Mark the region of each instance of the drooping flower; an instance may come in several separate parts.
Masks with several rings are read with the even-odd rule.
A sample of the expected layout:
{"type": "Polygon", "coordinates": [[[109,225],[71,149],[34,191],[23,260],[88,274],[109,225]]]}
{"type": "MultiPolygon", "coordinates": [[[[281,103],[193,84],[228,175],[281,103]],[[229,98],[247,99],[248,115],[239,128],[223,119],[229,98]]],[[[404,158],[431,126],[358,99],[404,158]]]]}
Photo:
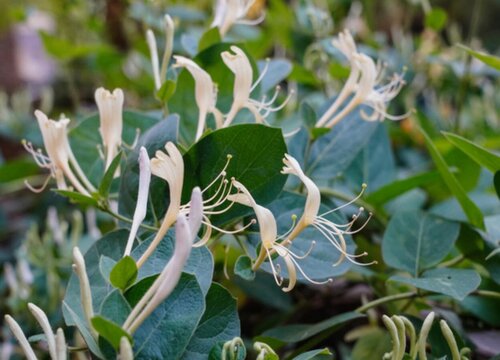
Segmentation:
{"type": "Polygon", "coordinates": [[[235,24],[239,24],[256,25],[263,21],[265,15],[264,11],[257,19],[247,19],[249,11],[255,2],[255,0],[217,0],[215,8],[215,13],[213,22],[211,27],[218,27],[222,36],[224,36],[231,27],[235,24]]]}
{"type": "Polygon", "coordinates": [[[359,199],[367,186],[363,185],[363,189],[359,195],[349,202],[337,208],[333,209],[318,215],[321,203],[321,194],[316,184],[308,177],[304,173],[297,160],[288,154],[285,154],[283,161],[285,166],[283,168],[282,173],[295,175],[302,181],[307,190],[307,197],[304,212],[297,224],[288,237],[289,242],[293,241],[306,227],[312,226],[318,230],[341,254],[335,266],[346,258],[351,262],[360,265],[367,265],[354,260],[358,257],[368,255],[365,253],[355,255],[347,253],[347,244],[344,236],[358,232],[365,226],[369,219],[361,227],[354,231],[350,231],[353,225],[364,209],[360,208],[359,213],[353,216],[352,220],[345,224],[337,224],[326,218],[326,215],[349,205],[359,199]]]}
{"type": "Polygon", "coordinates": [[[192,245],[201,224],[201,218],[202,200],[200,188],[194,188],[191,199],[191,211],[187,220],[185,214],[179,214],[176,220],[175,231],[176,238],[174,251],[171,258],[158,277],[141,299],[134,307],[122,327],[131,334],[141,325],[144,321],[168,296],[173,291],[179,280],[183,269],[192,249],[192,245]]]}
{"type": "Polygon", "coordinates": [[[164,25],[166,38],[165,39],[165,47],[161,63],[161,69],[160,66],[160,62],[158,54],[158,50],[155,36],[152,30],[148,29],[146,33],[146,40],[149,48],[152,66],[153,76],[156,90],[160,89],[166,77],[169,62],[172,54],[175,27],[172,19],[167,13],[164,17],[164,25]]]}
{"type": "Polygon", "coordinates": [[[344,32],[340,33],[337,39],[332,40],[332,44],[341,51],[348,60],[351,67],[351,70],[348,78],[342,89],[333,103],[325,112],[317,122],[315,127],[332,127],[344,118],[357,107],[364,104],[373,110],[372,114],[367,114],[363,109],[360,113],[361,117],[367,121],[381,121],[386,118],[392,120],[398,120],[406,118],[411,112],[396,116],[388,114],[386,110],[388,103],[396,97],[405,83],[403,78],[404,74],[394,74],[390,82],[384,85],[380,85],[383,75],[383,68],[377,66],[371,58],[364,54],[358,52],[353,38],[349,31],[345,30],[344,32]]]}
{"type": "Polygon", "coordinates": [[[93,304],[91,291],[89,279],[87,274],[85,261],[83,256],[78,247],[73,247],[73,268],[78,278],[79,282],[80,292],[80,296],[83,312],[86,320],[92,335],[96,340],[98,336],[92,325],[91,320],[94,315],[93,308],[93,304]]]}
{"type": "Polygon", "coordinates": [[[225,51],[220,55],[226,65],[235,76],[233,92],[233,102],[224,122],[223,126],[226,127],[231,124],[237,114],[241,109],[246,108],[253,114],[257,123],[262,123],[267,116],[272,112],[281,110],[289,101],[291,93],[283,103],[276,107],[272,107],[279,93],[280,89],[278,86],[271,99],[267,101],[265,96],[259,101],[250,98],[251,93],[262,80],[267,70],[267,64],[256,81],[252,85],[253,77],[253,71],[249,60],[244,51],[236,46],[231,46],[229,51],[225,51]]]}
{"type": "Polygon", "coordinates": [[[217,90],[209,74],[193,61],[182,56],[174,56],[175,61],[176,59],[175,67],[184,67],[190,72],[195,81],[195,98],[199,111],[198,124],[196,134],[196,141],[200,138],[203,133],[205,127],[206,117],[208,113],[212,113],[215,118],[217,128],[222,127],[223,121],[223,117],[220,111],[216,108],[217,90]]]}
{"type": "Polygon", "coordinates": [[[314,284],[323,284],[331,281],[331,279],[321,282],[316,281],[310,278],[303,270],[297,260],[303,259],[308,256],[313,247],[316,242],[312,242],[310,250],[305,255],[297,255],[288,248],[289,242],[287,234],[278,237],[276,221],[274,216],[270,210],[256,203],[251,194],[245,186],[237,181],[233,181],[236,189],[240,192],[229,196],[230,200],[252,208],[256,216],[259,227],[259,231],[262,245],[258,258],[267,258],[276,282],[280,287],[283,283],[283,278],[281,275],[281,270],[279,264],[274,266],[272,254],[277,253],[280,258],[282,258],[287,268],[288,276],[288,285],[281,289],[286,292],[290,291],[295,287],[297,279],[297,268],[305,279],[314,284]]]}
{"type": "MultiPolygon", "coordinates": [[[[66,118],[61,119],[58,121],[51,120],[42,112],[36,109],[35,113],[42,135],[47,155],[46,157],[40,150],[35,150],[31,143],[23,141],[23,144],[26,150],[31,153],[35,161],[39,166],[50,170],[51,176],[55,178],[58,189],[67,190],[66,178],[75,190],[87,196],[96,191],[95,187],[92,185],[80,167],[72,151],[68,140],[67,129],[70,120],[66,118]]],[[[47,183],[47,181],[41,189],[35,189],[27,184],[28,187],[34,191],[38,192],[43,190],[47,183]]]]}
{"type": "Polygon", "coordinates": [[[95,100],[99,111],[100,125],[99,129],[105,150],[105,169],[107,170],[113,160],[117,154],[122,142],[123,114],[124,95],[122,89],[115,89],[112,93],[104,88],[98,88],[95,92],[95,100]]]}

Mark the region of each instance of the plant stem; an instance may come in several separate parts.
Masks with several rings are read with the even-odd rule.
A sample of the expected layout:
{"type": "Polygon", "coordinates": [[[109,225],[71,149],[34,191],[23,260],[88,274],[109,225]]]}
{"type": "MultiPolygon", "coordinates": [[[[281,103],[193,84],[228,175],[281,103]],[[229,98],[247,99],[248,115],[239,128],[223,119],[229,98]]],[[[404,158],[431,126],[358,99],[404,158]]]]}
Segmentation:
{"type": "Polygon", "coordinates": [[[415,297],[419,295],[416,292],[412,291],[408,292],[391,295],[374,300],[363,305],[355,310],[355,311],[360,312],[364,312],[374,307],[390,302],[406,299],[410,299],[415,297]]]}
{"type": "Polygon", "coordinates": [[[480,296],[493,298],[500,299],[500,292],[491,291],[487,290],[477,290],[473,293],[480,296]]]}
{"type": "MultiPolygon", "coordinates": [[[[119,220],[123,221],[127,223],[132,224],[133,222],[133,220],[123,216],[119,214],[112,211],[111,209],[107,208],[103,208],[102,210],[119,220]]],[[[144,224],[140,224],[140,228],[141,227],[148,230],[153,231],[155,232],[159,230],[157,227],[152,226],[144,224]]]]}
{"type": "Polygon", "coordinates": [[[437,267],[441,268],[450,267],[455,265],[459,263],[464,260],[465,260],[465,258],[463,254],[461,254],[451,259],[438,265],[437,267]]]}

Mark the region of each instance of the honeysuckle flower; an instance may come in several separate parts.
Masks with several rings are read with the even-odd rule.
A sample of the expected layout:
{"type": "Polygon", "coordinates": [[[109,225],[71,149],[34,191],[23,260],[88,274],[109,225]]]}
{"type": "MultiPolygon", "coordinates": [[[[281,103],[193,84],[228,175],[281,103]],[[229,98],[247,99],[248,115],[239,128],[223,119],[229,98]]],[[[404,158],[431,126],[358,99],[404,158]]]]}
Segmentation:
{"type": "Polygon", "coordinates": [[[95,100],[98,108],[100,121],[100,127],[99,129],[105,150],[105,169],[107,170],[113,160],[116,156],[121,145],[122,141],[123,115],[122,114],[123,110],[124,96],[122,89],[115,89],[112,93],[104,88],[98,88],[95,92],[95,100]]]}
{"type": "Polygon", "coordinates": [[[84,258],[78,247],[73,247],[73,268],[78,278],[79,282],[80,292],[80,296],[83,312],[86,320],[91,332],[92,336],[97,339],[97,332],[93,328],[91,321],[94,315],[92,301],[92,297],[89,280],[86,269],[86,266],[84,258]]]}
{"type": "Polygon", "coordinates": [[[417,346],[418,355],[419,359],[427,360],[426,352],[426,348],[427,338],[431,328],[434,320],[435,314],[434,312],[430,312],[425,319],[423,323],[420,331],[417,346]]]}
{"type": "Polygon", "coordinates": [[[67,346],[65,337],[63,329],[58,327],[55,338],[56,340],[56,358],[54,359],[61,360],[66,360],[67,358],[67,346]]]}
{"type": "Polygon", "coordinates": [[[159,150],[155,153],[155,157],[150,161],[151,171],[154,175],[162,178],[167,181],[169,187],[170,203],[161,225],[153,240],[147,249],[138,261],[136,266],[141,267],[145,261],[151,254],[165,235],[169,228],[173,225],[176,220],[180,210],[182,192],[184,177],[184,163],[181,154],[177,148],[172,142],[168,142],[165,146],[166,153],[159,150]]]}
{"type": "MultiPolygon", "coordinates": [[[[351,221],[346,224],[337,224],[326,218],[328,214],[353,203],[361,197],[367,185],[363,185],[363,189],[359,195],[349,202],[337,208],[328,211],[322,214],[318,214],[321,203],[321,194],[316,184],[308,177],[304,173],[297,160],[287,153],[283,160],[284,166],[281,173],[286,174],[291,174],[297,176],[303,183],[307,190],[307,197],[304,212],[297,224],[288,237],[289,242],[293,241],[306,227],[312,226],[318,230],[341,254],[335,266],[346,258],[353,263],[360,265],[367,265],[354,260],[358,257],[368,255],[365,253],[355,255],[347,253],[347,243],[343,235],[352,234],[361,230],[371,217],[358,229],[354,231],[350,230],[359,215],[355,215],[351,221]]],[[[359,213],[361,213],[365,210],[361,207],[359,213]]]]}
{"type": "MultiPolygon", "coordinates": [[[[70,147],[67,134],[67,127],[70,121],[67,117],[57,121],[51,120],[42,112],[36,109],[35,114],[42,134],[43,140],[47,153],[47,157],[39,150],[35,150],[30,142],[23,141],[23,145],[28,152],[30,152],[38,166],[49,169],[52,177],[56,179],[58,189],[65,190],[67,189],[65,178],[67,178],[76,191],[88,196],[97,190],[89,181],[80,167],[70,147]]],[[[40,189],[35,189],[26,183],[29,188],[36,192],[42,191],[46,187],[47,181],[40,189]]]]}
{"type": "Polygon", "coordinates": [[[196,135],[196,141],[200,138],[203,133],[205,126],[207,113],[212,113],[215,118],[217,129],[223,126],[223,117],[221,112],[216,108],[217,90],[209,74],[193,61],[182,56],[173,56],[176,61],[174,67],[184,67],[190,72],[195,81],[195,99],[199,110],[199,114],[196,135]]]}
{"type": "Polygon", "coordinates": [[[202,195],[199,188],[194,188],[191,199],[191,211],[188,220],[184,214],[179,214],[175,226],[175,247],[171,258],[156,280],[133,309],[123,325],[125,330],[132,334],[144,321],[168,296],[173,291],[179,280],[183,269],[192,249],[192,244],[195,237],[201,224],[202,195]]]}
{"type": "Polygon", "coordinates": [[[4,318],[7,324],[11,330],[18,341],[25,355],[28,360],[38,360],[32,348],[22,330],[18,323],[9,315],[5,315],[4,318]]]}
{"type": "Polygon", "coordinates": [[[289,279],[286,287],[281,289],[285,292],[289,292],[294,288],[297,280],[297,268],[305,279],[314,284],[323,284],[332,280],[320,282],[313,280],[305,273],[300,265],[296,260],[303,259],[308,256],[315,242],[312,242],[311,249],[304,255],[298,255],[293,252],[287,247],[289,240],[285,235],[278,237],[276,221],[274,216],[270,210],[256,203],[251,194],[245,186],[237,181],[233,181],[235,189],[238,189],[239,193],[231,195],[227,199],[252,208],[256,216],[259,227],[259,231],[262,245],[259,257],[263,257],[268,259],[272,272],[276,282],[280,287],[283,283],[283,278],[280,273],[280,266],[273,263],[272,253],[276,253],[282,258],[286,265],[289,279]],[[277,241],[284,239],[282,243],[277,241]]]}
{"type": "Polygon", "coordinates": [[[231,124],[237,114],[241,109],[246,108],[254,115],[256,122],[262,123],[267,116],[272,112],[279,111],[286,105],[290,98],[291,92],[283,103],[276,107],[271,107],[278,95],[280,88],[277,88],[272,98],[267,102],[265,96],[259,101],[250,98],[251,93],[262,80],[267,70],[267,64],[266,66],[256,81],[252,85],[253,77],[253,71],[249,60],[245,53],[241,49],[236,46],[231,46],[229,51],[224,51],[221,56],[225,64],[235,76],[233,92],[233,102],[224,122],[223,126],[226,127],[231,124]]]}
{"type": "Polygon", "coordinates": [[[134,359],[132,347],[127,337],[123,336],[120,340],[120,348],[119,359],[122,360],[132,360],[134,359]]]}
{"type": "Polygon", "coordinates": [[[134,212],[132,224],[125,250],[124,256],[130,255],[135,238],[140,225],[146,216],[151,175],[150,160],[147,151],[144,147],[141,147],[139,153],[139,160],[138,158],[140,172],[139,173],[139,180],[137,200],[136,207],[134,212]]]}
{"type": "Polygon", "coordinates": [[[174,24],[172,19],[167,13],[164,17],[165,36],[166,34],[165,43],[165,49],[163,55],[160,70],[160,65],[156,40],[155,36],[152,30],[148,29],[146,33],[146,38],[150,53],[151,60],[154,80],[156,90],[160,89],[166,77],[168,66],[169,61],[172,54],[174,33],[174,24]]]}
{"type": "Polygon", "coordinates": [[[392,120],[400,120],[406,118],[411,112],[396,116],[388,114],[386,110],[388,103],[398,94],[405,83],[403,78],[404,74],[395,74],[389,83],[383,85],[379,85],[383,77],[383,73],[384,69],[377,66],[371,58],[358,52],[350,31],[346,30],[339,34],[338,38],[332,41],[333,46],[339,49],[348,60],[351,67],[351,71],[347,80],[342,89],[333,103],[321,117],[316,124],[317,127],[327,127],[331,128],[356,108],[363,104],[369,107],[374,111],[368,115],[363,109],[360,113],[361,117],[367,121],[381,121],[386,118],[392,120]]]}
{"type": "Polygon", "coordinates": [[[235,24],[239,24],[256,25],[263,21],[265,15],[264,11],[257,19],[246,19],[247,15],[255,0],[217,0],[215,8],[215,13],[213,22],[211,27],[218,27],[222,36],[224,36],[231,27],[235,24]]]}
{"type": "Polygon", "coordinates": [[[50,324],[48,320],[47,316],[44,311],[34,304],[32,303],[28,303],[28,307],[30,311],[33,315],[41,327],[45,336],[47,342],[49,353],[52,359],[58,359],[57,355],[56,344],[56,339],[53,332],[50,324]]]}

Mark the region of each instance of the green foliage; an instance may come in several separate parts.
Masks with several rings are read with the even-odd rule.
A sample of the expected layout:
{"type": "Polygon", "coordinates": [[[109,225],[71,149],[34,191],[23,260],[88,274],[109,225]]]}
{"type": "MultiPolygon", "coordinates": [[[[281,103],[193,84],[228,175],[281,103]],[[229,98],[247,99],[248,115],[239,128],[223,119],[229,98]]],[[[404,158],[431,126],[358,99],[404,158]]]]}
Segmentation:
{"type": "Polygon", "coordinates": [[[124,290],[129,286],[134,283],[137,277],[138,271],[135,261],[129,256],[124,256],[120,261],[116,263],[111,272],[109,277],[111,284],[115,287],[119,289],[124,290]]]}

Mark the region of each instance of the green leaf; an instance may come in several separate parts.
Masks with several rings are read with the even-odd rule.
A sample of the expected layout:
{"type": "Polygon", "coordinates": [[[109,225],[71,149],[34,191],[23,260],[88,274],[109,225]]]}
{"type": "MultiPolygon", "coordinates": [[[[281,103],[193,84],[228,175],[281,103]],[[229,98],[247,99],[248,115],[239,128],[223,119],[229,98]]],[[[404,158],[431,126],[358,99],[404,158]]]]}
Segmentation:
{"type": "Polygon", "coordinates": [[[284,343],[296,343],[310,338],[326,330],[330,330],[337,329],[344,325],[351,320],[362,318],[365,315],[355,312],[346,312],[335,316],[313,325],[307,324],[299,324],[282,326],[267,330],[260,336],[263,338],[269,338],[278,340],[284,343]]]}
{"type": "MultiPolygon", "coordinates": [[[[302,101],[300,105],[300,107],[299,111],[301,119],[304,125],[306,125],[309,129],[313,130],[317,121],[317,115],[313,107],[306,101],[302,101]]],[[[326,133],[327,132],[331,129],[327,129],[326,133]]]]}
{"type": "Polygon", "coordinates": [[[110,277],[110,281],[113,286],[119,289],[124,290],[132,284],[133,284],[137,277],[138,271],[137,265],[133,258],[129,256],[125,256],[115,265],[111,272],[110,277]]]}
{"type": "Polygon", "coordinates": [[[466,51],[472,56],[476,58],[484,63],[489,66],[497,70],[500,70],[500,58],[483,52],[477,51],[475,51],[466,46],[461,44],[457,44],[457,46],[458,46],[466,51]]]}
{"type": "MultiPolygon", "coordinates": [[[[226,342],[217,342],[212,348],[209,354],[208,359],[209,360],[219,360],[223,359],[222,354],[223,347],[225,343],[226,342]]],[[[247,355],[245,346],[238,343],[237,343],[233,353],[234,360],[245,360],[247,355]]]]}
{"type": "Polygon", "coordinates": [[[249,281],[251,281],[255,279],[255,273],[252,269],[252,261],[249,257],[245,255],[241,255],[237,260],[235,264],[234,269],[235,274],[239,276],[243,279],[249,281]]]}
{"type": "Polygon", "coordinates": [[[42,31],[40,35],[42,41],[45,49],[48,53],[59,60],[68,62],[72,60],[100,52],[110,51],[110,49],[101,44],[76,44],[76,43],[47,33],[42,31]]]}
{"type": "Polygon", "coordinates": [[[500,170],[500,156],[499,156],[476,144],[462,137],[455,134],[446,132],[442,132],[445,137],[454,145],[470,157],[479,164],[494,173],[500,170]]]}
{"type": "MultiPolygon", "coordinates": [[[[281,191],[287,178],[279,172],[283,165],[282,160],[287,149],[280,129],[258,124],[241,124],[217,130],[206,135],[190,148],[184,156],[185,174],[191,174],[184,178],[183,193],[183,202],[188,202],[193,188],[198,185],[202,190],[207,186],[219,175],[227,161],[227,155],[233,156],[226,170],[228,179],[233,177],[244,185],[252,195],[258,204],[264,205],[275,199],[281,191]]],[[[248,212],[248,208],[241,206],[234,206],[231,210],[214,218],[216,222],[224,222],[248,212]]],[[[216,192],[218,186],[214,186],[204,193],[204,197],[208,198],[216,192]]]]}
{"type": "Polygon", "coordinates": [[[206,309],[181,359],[198,360],[206,359],[214,343],[228,341],[236,337],[240,336],[240,324],[237,309],[237,302],[225,288],[213,282],[206,296],[206,309]]]}
{"type": "Polygon", "coordinates": [[[344,119],[333,127],[327,134],[317,138],[315,142],[311,145],[310,156],[306,169],[306,173],[310,175],[315,179],[330,180],[340,175],[353,161],[360,152],[369,142],[370,138],[377,128],[377,123],[365,121],[360,118],[358,111],[354,111],[344,119]]]}
{"type": "Polygon", "coordinates": [[[218,27],[213,27],[205,32],[202,36],[199,42],[198,47],[198,51],[200,52],[210,47],[211,46],[221,42],[222,40],[220,33],[220,31],[218,27]]]}
{"type": "Polygon", "coordinates": [[[106,171],[101,182],[99,186],[98,192],[103,198],[107,198],[108,197],[112,182],[117,169],[119,167],[123,153],[120,151],[115,157],[106,171]]]}
{"type": "Polygon", "coordinates": [[[500,198],[500,171],[497,171],[494,176],[494,187],[498,198],[500,198]]]}
{"type": "Polygon", "coordinates": [[[418,288],[446,295],[458,300],[462,300],[468,295],[478,288],[482,279],[475,270],[443,268],[438,268],[429,270],[423,273],[421,278],[411,278],[400,276],[393,276],[388,280],[412,285],[418,288]]]}
{"type": "Polygon", "coordinates": [[[431,28],[436,31],[441,31],[444,27],[446,24],[448,16],[447,15],[446,11],[441,8],[437,7],[434,7],[431,11],[427,13],[425,19],[425,26],[431,28]]]}
{"type": "Polygon", "coordinates": [[[323,348],[325,349],[312,350],[299,355],[293,358],[292,360],[328,360],[333,359],[332,353],[330,352],[328,348],[323,348]]]}
{"type": "MultiPolygon", "coordinates": [[[[156,150],[163,150],[167,142],[177,143],[178,125],[179,119],[177,115],[171,115],[159,122],[158,122],[144,133],[139,139],[136,148],[130,153],[128,157],[120,178],[119,205],[119,213],[127,217],[132,218],[135,211],[139,181],[139,174],[140,170],[138,162],[140,148],[144,145],[150,158],[154,157],[156,150]]],[[[145,221],[147,222],[154,223],[155,219],[161,219],[167,209],[169,202],[168,186],[165,180],[152,175],[150,187],[150,205],[148,209],[145,221]]]]}
{"type": "Polygon", "coordinates": [[[91,321],[93,326],[96,331],[112,345],[115,350],[119,349],[121,337],[127,337],[131,343],[133,338],[124,330],[120,326],[109,320],[101,316],[94,316],[91,321]]]}
{"type": "Polygon", "coordinates": [[[331,128],[322,128],[314,127],[310,129],[311,138],[312,140],[316,140],[321,137],[329,133],[330,133],[331,128]]]}
{"type": "Polygon", "coordinates": [[[290,294],[282,291],[276,284],[273,276],[265,272],[256,272],[254,281],[247,281],[239,277],[234,277],[234,283],[249,297],[256,300],[261,303],[272,308],[282,311],[291,311],[293,304],[290,294]]]}
{"type": "Polygon", "coordinates": [[[391,337],[388,332],[382,329],[377,327],[372,329],[369,333],[363,334],[356,343],[353,348],[351,356],[352,356],[352,360],[363,360],[372,358],[375,359],[382,359],[384,354],[391,351],[392,347],[391,342],[391,337]]]}
{"type": "Polygon", "coordinates": [[[175,92],[177,86],[176,82],[170,79],[167,79],[162,85],[160,89],[156,92],[156,98],[160,101],[164,103],[168,101],[173,95],[175,92]]]}
{"type": "Polygon", "coordinates": [[[103,301],[99,310],[99,314],[105,318],[119,325],[123,324],[126,320],[131,311],[131,307],[124,296],[120,290],[116,289],[108,294],[103,301]]]}
{"type": "Polygon", "coordinates": [[[452,193],[457,199],[471,224],[479,228],[484,229],[483,215],[482,215],[481,211],[474,202],[472,202],[460,184],[451,172],[443,158],[427,134],[421,129],[421,132],[424,138],[426,146],[434,162],[444,181],[452,193]]]}
{"type": "Polygon", "coordinates": [[[439,263],[453,248],[454,244],[458,237],[460,228],[458,223],[448,221],[421,211],[407,211],[397,213],[392,217],[388,225],[382,241],[382,250],[384,262],[394,268],[407,271],[416,276],[423,270],[431,267],[439,263]]]}
{"type": "MultiPolygon", "coordinates": [[[[264,95],[268,92],[272,90],[288,77],[292,70],[292,65],[290,61],[286,59],[271,59],[268,63],[266,72],[260,84],[261,88],[261,94],[264,95]]],[[[267,61],[259,61],[258,65],[259,69],[259,73],[263,73],[262,72],[267,61]]]]}
{"type": "Polygon", "coordinates": [[[461,306],[466,310],[474,315],[486,323],[490,325],[498,328],[500,325],[500,313],[498,310],[500,307],[500,300],[496,298],[491,298],[479,296],[469,296],[461,302],[461,306]]]}
{"type": "Polygon", "coordinates": [[[365,199],[368,203],[378,206],[382,205],[395,198],[411,190],[440,180],[440,173],[436,171],[430,171],[417,174],[407,178],[393,181],[388,184],[381,187],[375,191],[367,195],[365,199]]]}
{"type": "Polygon", "coordinates": [[[179,359],[185,351],[199,323],[205,309],[205,305],[204,296],[198,283],[193,275],[183,273],[175,289],[152,313],[137,330],[134,334],[134,341],[135,345],[133,349],[135,358],[139,360],[144,359],[179,359]]]}
{"type": "Polygon", "coordinates": [[[39,167],[35,164],[34,160],[28,159],[16,159],[14,160],[9,160],[9,162],[0,165],[0,184],[5,184],[12,181],[25,179],[27,177],[37,175],[40,171],[39,167]]]}
{"type": "Polygon", "coordinates": [[[53,191],[57,193],[70,199],[72,201],[71,202],[86,206],[98,207],[98,202],[95,198],[84,195],[80,193],[66,190],[55,190],[53,191]]]}
{"type": "Polygon", "coordinates": [[[357,156],[352,163],[346,170],[346,178],[353,188],[359,188],[362,183],[367,184],[366,192],[369,193],[380,188],[395,178],[396,172],[395,161],[387,128],[384,124],[379,123],[375,131],[371,137],[368,143],[357,156]]]}

